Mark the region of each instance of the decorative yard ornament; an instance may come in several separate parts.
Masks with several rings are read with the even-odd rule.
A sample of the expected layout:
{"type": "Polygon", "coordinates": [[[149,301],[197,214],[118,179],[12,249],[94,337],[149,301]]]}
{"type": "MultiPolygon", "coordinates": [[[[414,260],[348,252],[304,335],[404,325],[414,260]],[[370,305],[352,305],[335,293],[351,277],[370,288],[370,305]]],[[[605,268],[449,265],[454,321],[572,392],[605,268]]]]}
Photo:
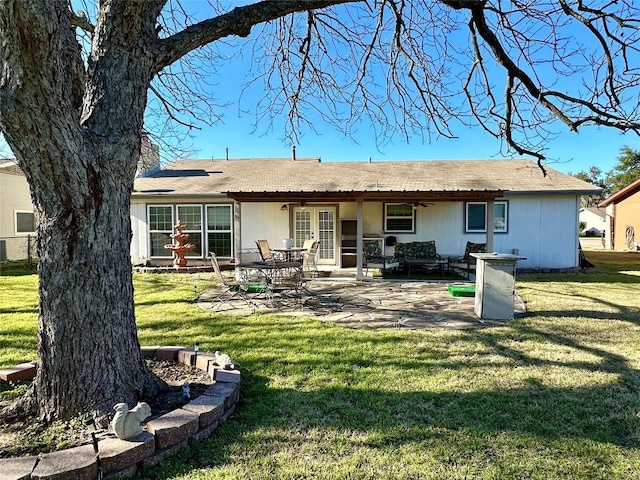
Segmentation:
{"type": "Polygon", "coordinates": [[[188,381],[186,380],[185,380],[182,386],[183,398],[188,400],[189,398],[190,400],[190,385],[188,381]]]}
{"type": "Polygon", "coordinates": [[[114,432],[119,439],[127,439],[135,437],[143,433],[142,423],[151,413],[151,408],[146,402],[140,402],[135,407],[129,410],[127,403],[119,403],[114,406],[116,413],[111,423],[114,432]]]}
{"type": "Polygon", "coordinates": [[[227,354],[217,351],[214,353],[215,359],[215,363],[223,369],[234,370],[238,364],[230,358],[227,354]]]}
{"type": "Polygon", "coordinates": [[[176,268],[187,266],[187,261],[185,258],[186,253],[196,248],[196,244],[185,243],[190,236],[182,231],[188,226],[179,219],[176,225],[172,228],[176,229],[176,233],[169,235],[176,243],[166,244],[164,248],[172,251],[174,255],[174,259],[173,263],[176,268]]]}

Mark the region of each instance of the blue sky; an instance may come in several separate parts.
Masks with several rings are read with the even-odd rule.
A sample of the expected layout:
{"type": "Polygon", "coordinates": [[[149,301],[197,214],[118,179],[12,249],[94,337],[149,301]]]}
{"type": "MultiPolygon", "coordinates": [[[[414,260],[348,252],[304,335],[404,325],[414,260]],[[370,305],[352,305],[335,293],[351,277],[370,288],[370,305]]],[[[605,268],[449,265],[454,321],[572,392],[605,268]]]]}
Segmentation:
{"type": "MultiPolygon", "coordinates": [[[[479,127],[472,128],[453,124],[453,132],[458,138],[452,139],[416,135],[408,140],[398,134],[389,144],[377,145],[374,127],[366,120],[360,121],[358,129],[350,139],[334,126],[317,119],[313,128],[302,129],[296,149],[298,156],[320,157],[325,161],[366,161],[369,157],[374,161],[502,158],[506,150],[499,139],[494,138],[479,127]]],[[[275,119],[272,125],[262,122],[255,125],[255,105],[263,93],[258,86],[245,91],[241,90],[247,79],[254,76],[247,55],[240,55],[237,50],[220,48],[221,53],[230,56],[232,60],[216,69],[215,84],[211,91],[217,103],[229,102],[229,106],[221,112],[223,121],[211,127],[200,124],[201,130],[192,130],[194,158],[224,158],[227,147],[231,158],[264,157],[288,157],[291,153],[291,142],[283,140],[285,130],[284,119],[275,119]]],[[[604,173],[614,166],[620,149],[625,145],[640,149],[638,137],[632,133],[623,134],[617,130],[600,127],[582,127],[579,133],[569,132],[564,124],[558,122],[550,127],[558,135],[543,142],[549,167],[568,173],[587,171],[590,166],[597,165],[604,173]]],[[[204,5],[201,1],[187,1],[185,5],[193,7],[192,13],[204,5]]],[[[570,88],[579,82],[568,78],[566,86],[570,88]]],[[[239,2],[224,2],[236,6],[239,2]]],[[[462,34],[466,40],[466,30],[462,34]]]]}
{"type": "MultiPolygon", "coordinates": [[[[400,137],[394,143],[378,147],[376,143],[373,128],[364,123],[354,139],[347,138],[332,125],[315,125],[319,133],[305,130],[296,149],[297,156],[321,157],[325,161],[364,161],[371,157],[373,161],[406,160],[484,159],[502,158],[500,141],[478,128],[459,128],[455,131],[459,138],[453,139],[441,138],[428,143],[417,137],[409,139],[408,143],[400,137]]],[[[254,118],[250,115],[231,115],[231,108],[224,118],[225,123],[211,127],[204,126],[202,130],[194,133],[193,145],[197,152],[195,158],[223,158],[227,147],[231,158],[265,157],[286,157],[291,154],[290,143],[282,141],[283,127],[266,134],[252,133],[254,118]]],[[[640,148],[640,142],[635,134],[621,134],[618,130],[592,127],[586,127],[578,133],[564,132],[557,138],[545,143],[550,167],[566,173],[576,173],[587,170],[591,165],[598,165],[604,173],[614,166],[621,147],[628,145],[634,148],[640,148]]]]}

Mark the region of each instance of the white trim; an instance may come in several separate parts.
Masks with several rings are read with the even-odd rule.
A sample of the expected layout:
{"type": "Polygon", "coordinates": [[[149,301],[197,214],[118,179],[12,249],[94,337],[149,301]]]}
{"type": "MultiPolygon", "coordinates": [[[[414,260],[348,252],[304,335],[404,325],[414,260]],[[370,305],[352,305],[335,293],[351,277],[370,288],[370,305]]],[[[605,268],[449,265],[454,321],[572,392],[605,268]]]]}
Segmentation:
{"type": "Polygon", "coordinates": [[[385,233],[416,233],[416,210],[412,205],[408,203],[396,202],[392,202],[386,203],[386,201],[383,205],[383,229],[385,233]],[[387,229],[387,224],[388,220],[393,219],[405,220],[411,218],[411,228],[404,230],[399,230],[387,229]],[[394,216],[388,215],[387,210],[388,206],[396,206],[399,205],[407,205],[411,210],[411,216],[394,216]]]}
{"type": "MultiPolygon", "coordinates": [[[[464,203],[464,233],[487,233],[487,201],[468,201],[464,203]],[[480,229],[469,229],[469,205],[483,205],[485,217],[484,220],[484,228],[480,229]]],[[[500,229],[494,228],[493,233],[508,233],[508,228],[509,204],[508,200],[495,200],[494,203],[493,215],[495,220],[495,214],[500,204],[504,206],[504,228],[500,229]]]]}
{"type": "Polygon", "coordinates": [[[173,253],[165,256],[155,256],[152,251],[153,247],[153,243],[151,237],[153,233],[169,233],[170,236],[173,232],[173,226],[175,223],[175,209],[173,204],[147,204],[146,206],[148,233],[147,231],[148,245],[148,254],[149,258],[168,259],[173,258],[173,253]],[[150,213],[150,209],[153,207],[160,207],[169,208],[171,211],[171,230],[159,230],[151,228],[150,213]]]}
{"type": "Polygon", "coordinates": [[[30,214],[33,216],[34,222],[34,227],[35,225],[35,214],[33,211],[25,210],[14,210],[14,231],[16,236],[24,236],[35,235],[36,233],[34,228],[34,231],[26,232],[19,232],[18,229],[18,214],[30,214]]]}

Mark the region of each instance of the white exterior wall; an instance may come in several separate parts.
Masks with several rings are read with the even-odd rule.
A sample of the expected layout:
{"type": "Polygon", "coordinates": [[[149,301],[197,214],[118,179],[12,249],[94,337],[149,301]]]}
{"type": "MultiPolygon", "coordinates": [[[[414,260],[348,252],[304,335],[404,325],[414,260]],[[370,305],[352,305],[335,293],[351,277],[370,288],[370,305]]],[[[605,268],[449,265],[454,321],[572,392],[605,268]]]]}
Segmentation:
{"type": "MultiPolygon", "coordinates": [[[[541,196],[532,195],[505,197],[508,201],[508,233],[494,233],[494,251],[501,253],[511,253],[518,248],[519,254],[527,258],[518,262],[518,268],[575,268],[578,264],[578,222],[579,198],[574,195],[541,196]]],[[[462,255],[467,241],[483,243],[487,240],[484,233],[469,234],[464,232],[464,202],[445,202],[416,208],[416,232],[385,234],[383,230],[383,207],[381,202],[365,202],[363,206],[364,222],[364,233],[383,236],[395,235],[397,242],[406,242],[435,240],[438,253],[445,255],[462,255]]],[[[241,203],[241,245],[243,249],[254,248],[256,239],[267,239],[272,246],[281,246],[281,239],[292,237],[291,207],[286,211],[281,210],[282,202],[265,203],[241,203]]],[[[133,200],[131,214],[133,234],[131,248],[131,260],[135,262],[148,256],[147,204],[160,204],[168,202],[133,200]]],[[[338,205],[338,219],[356,218],[356,203],[344,202],[338,205]]],[[[170,204],[197,204],[230,203],[227,199],[213,198],[209,201],[181,199],[170,204]]],[[[337,232],[336,258],[339,259],[339,232],[337,232]]],[[[393,254],[393,247],[385,247],[386,254],[393,254]]]]}
{"type": "MultiPolygon", "coordinates": [[[[579,198],[573,195],[539,196],[538,195],[505,197],[508,202],[508,233],[494,233],[494,251],[501,253],[512,253],[514,249],[518,249],[520,255],[528,258],[517,263],[518,268],[575,268],[578,264],[578,222],[579,198]]],[[[373,233],[384,236],[394,235],[399,243],[435,240],[438,253],[444,256],[451,255],[461,255],[464,251],[467,241],[478,243],[486,243],[486,236],[482,233],[464,233],[464,202],[445,202],[416,208],[416,233],[383,233],[383,216],[382,203],[366,203],[364,205],[365,233],[373,233]]],[[[340,218],[356,218],[352,213],[350,204],[340,204],[340,218]]],[[[385,254],[393,254],[393,247],[385,247],[385,254]]]]}
{"type": "Polygon", "coordinates": [[[132,263],[136,264],[145,258],[148,258],[148,233],[146,203],[131,203],[131,217],[132,237],[130,254],[132,263]]]}
{"type": "MultiPolygon", "coordinates": [[[[29,186],[25,177],[21,175],[0,174],[0,238],[5,239],[7,258],[9,260],[19,260],[27,258],[27,253],[26,240],[27,234],[16,232],[16,212],[34,212],[33,205],[31,201],[29,186]]],[[[31,255],[35,255],[34,251],[31,255]]]]}
{"type": "Polygon", "coordinates": [[[252,248],[256,248],[256,240],[263,239],[267,239],[271,247],[282,247],[282,239],[291,237],[289,218],[290,218],[290,208],[286,211],[281,210],[282,202],[278,203],[241,203],[241,244],[243,249],[252,248]]]}
{"type": "Polygon", "coordinates": [[[601,235],[602,232],[606,231],[606,219],[586,209],[581,208],[579,212],[579,222],[585,222],[585,228],[583,232],[584,233],[587,231],[594,229],[601,235]]]}
{"type": "Polygon", "coordinates": [[[517,268],[573,268],[578,266],[578,225],[579,197],[574,195],[559,195],[555,196],[520,196],[506,197],[509,201],[509,217],[508,234],[494,234],[494,250],[503,253],[511,253],[513,249],[518,248],[520,255],[528,258],[517,262],[517,268]]]}
{"type": "MultiPolygon", "coordinates": [[[[240,207],[241,211],[241,244],[243,249],[256,247],[255,241],[259,239],[267,239],[272,246],[281,246],[281,238],[290,238],[289,225],[289,212],[280,210],[282,203],[241,203],[240,207]]],[[[132,263],[137,263],[143,259],[149,258],[149,234],[147,218],[147,205],[209,205],[217,203],[229,204],[234,202],[228,199],[213,198],[205,201],[201,199],[181,199],[169,202],[164,199],[133,199],[131,206],[132,237],[130,255],[132,263]]]]}

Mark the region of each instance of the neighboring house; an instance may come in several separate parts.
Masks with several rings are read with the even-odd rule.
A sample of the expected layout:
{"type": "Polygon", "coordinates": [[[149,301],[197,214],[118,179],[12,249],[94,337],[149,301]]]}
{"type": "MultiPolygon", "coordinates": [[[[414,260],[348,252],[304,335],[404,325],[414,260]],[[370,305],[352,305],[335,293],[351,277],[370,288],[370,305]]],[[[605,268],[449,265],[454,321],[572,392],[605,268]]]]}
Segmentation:
{"type": "MultiPolygon", "coordinates": [[[[0,261],[25,259],[35,255],[35,216],[28,183],[22,171],[14,159],[0,161],[0,261]]],[[[160,171],[159,149],[144,135],[141,142],[141,153],[137,168],[137,175],[142,171],[149,172],[160,171]]]]}
{"type": "Polygon", "coordinates": [[[35,227],[34,213],[30,195],[29,186],[22,171],[14,160],[0,160],[0,261],[25,259],[34,254],[32,250],[34,245],[35,227]]]}
{"type": "Polygon", "coordinates": [[[582,236],[601,237],[606,231],[606,225],[605,210],[597,207],[581,207],[579,213],[579,222],[584,224],[584,227],[581,233],[582,236]]]}
{"type": "Polygon", "coordinates": [[[360,162],[321,162],[319,158],[285,159],[181,160],[162,170],[136,179],[131,208],[133,232],[131,255],[134,264],[149,258],[156,264],[171,263],[171,254],[163,246],[171,242],[170,236],[178,219],[185,223],[194,249],[188,256],[192,265],[205,258],[210,250],[220,257],[241,260],[243,251],[255,247],[255,239],[266,239],[274,246],[280,246],[282,239],[293,238],[297,247],[308,237],[320,240],[318,263],[332,267],[357,266],[361,275],[363,239],[380,239],[386,254],[393,254],[393,241],[404,242],[436,240],[438,254],[463,254],[467,241],[487,243],[488,251],[517,253],[527,258],[518,263],[518,268],[569,269],[578,267],[578,215],[581,195],[598,193],[600,188],[549,168],[545,177],[534,162],[522,159],[514,160],[360,162]],[[492,219],[493,229],[487,229],[487,216],[492,219]]]}
{"type": "Polygon", "coordinates": [[[605,209],[607,222],[611,233],[606,240],[606,247],[616,250],[623,250],[640,251],[640,180],[638,180],[620,190],[601,202],[598,206],[605,209]]]}

